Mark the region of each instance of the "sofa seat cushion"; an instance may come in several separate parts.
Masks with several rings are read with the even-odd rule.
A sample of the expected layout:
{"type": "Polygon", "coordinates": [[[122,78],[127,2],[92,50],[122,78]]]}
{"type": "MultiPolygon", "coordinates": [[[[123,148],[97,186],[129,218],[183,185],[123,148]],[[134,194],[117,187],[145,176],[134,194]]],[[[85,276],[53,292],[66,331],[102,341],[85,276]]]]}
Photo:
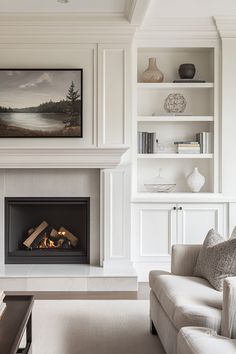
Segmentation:
{"type": "Polygon", "coordinates": [[[222,305],[222,293],[216,290],[204,279],[196,277],[177,276],[170,274],[161,274],[163,275],[150,276],[152,280],[151,285],[152,289],[161,305],[176,328],[179,329],[185,326],[193,326],[208,327],[213,329],[220,333],[222,305]]]}
{"type": "Polygon", "coordinates": [[[177,344],[177,353],[180,354],[223,354],[221,353],[230,354],[236,354],[236,340],[231,339],[217,335],[212,329],[204,328],[186,327],[181,329],[178,335],[177,344]]]}

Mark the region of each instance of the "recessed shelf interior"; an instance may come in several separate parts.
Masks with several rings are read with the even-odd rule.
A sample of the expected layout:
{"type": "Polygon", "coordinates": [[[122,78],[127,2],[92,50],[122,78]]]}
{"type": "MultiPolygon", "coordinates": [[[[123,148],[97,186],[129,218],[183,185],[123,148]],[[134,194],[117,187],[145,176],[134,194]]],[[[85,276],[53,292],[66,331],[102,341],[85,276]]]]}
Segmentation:
{"type": "Polygon", "coordinates": [[[187,193],[191,192],[188,186],[186,181],[186,177],[192,172],[195,167],[198,167],[200,173],[204,175],[206,181],[204,186],[201,192],[208,193],[213,193],[212,172],[212,160],[198,159],[176,159],[171,160],[165,159],[160,159],[149,161],[151,160],[141,159],[137,161],[138,177],[138,192],[148,192],[144,184],[150,180],[153,177],[159,173],[159,169],[161,169],[161,175],[177,183],[176,187],[175,192],[180,193],[187,193]]]}
{"type": "Polygon", "coordinates": [[[195,79],[204,80],[207,82],[214,82],[214,50],[211,48],[140,48],[138,51],[138,71],[137,75],[138,79],[138,82],[142,82],[141,77],[143,71],[147,69],[148,65],[148,58],[152,57],[156,57],[157,67],[163,72],[164,76],[164,82],[171,82],[174,80],[179,79],[178,70],[180,64],[187,63],[192,63],[195,65],[196,69],[195,79]]]}
{"type": "Polygon", "coordinates": [[[196,90],[180,89],[175,90],[171,89],[161,90],[156,90],[148,89],[146,90],[138,90],[137,94],[138,98],[137,103],[138,101],[137,111],[138,115],[159,115],[168,114],[164,108],[164,104],[166,99],[169,94],[174,93],[179,93],[183,95],[186,101],[186,108],[183,113],[187,115],[214,115],[214,105],[212,104],[214,95],[214,90],[210,90],[200,89],[196,90]]]}
{"type": "Polygon", "coordinates": [[[155,132],[159,143],[163,145],[166,153],[174,152],[175,145],[173,143],[176,141],[196,141],[196,134],[202,132],[213,132],[213,122],[154,122],[138,122],[138,131],[143,132],[155,132]]]}
{"type": "Polygon", "coordinates": [[[174,193],[191,193],[186,181],[186,178],[196,166],[205,178],[205,184],[201,191],[203,193],[214,193],[218,192],[217,185],[218,174],[214,175],[216,171],[214,167],[217,160],[217,148],[218,144],[215,130],[217,126],[217,106],[214,101],[217,90],[215,79],[215,75],[214,48],[175,48],[138,48],[137,53],[137,80],[138,84],[136,85],[137,103],[136,120],[135,125],[138,132],[155,132],[159,143],[165,148],[162,155],[143,156],[136,153],[136,191],[138,193],[149,193],[144,184],[158,174],[159,169],[162,169],[162,176],[176,182],[177,185],[174,193]],[[209,132],[213,133],[215,142],[216,152],[212,148],[211,154],[198,156],[195,155],[183,156],[172,155],[177,151],[173,141],[196,141],[196,133],[209,132]],[[178,70],[179,66],[184,63],[193,63],[196,68],[195,80],[205,80],[206,84],[195,86],[191,83],[185,84],[173,84],[173,80],[179,79],[178,70]],[[165,111],[164,106],[165,100],[170,93],[180,93],[185,97],[187,104],[182,116],[174,116],[165,111]],[[142,74],[148,66],[148,58],[156,57],[157,67],[164,73],[164,79],[163,83],[157,84],[150,84],[142,83],[142,74]]]}

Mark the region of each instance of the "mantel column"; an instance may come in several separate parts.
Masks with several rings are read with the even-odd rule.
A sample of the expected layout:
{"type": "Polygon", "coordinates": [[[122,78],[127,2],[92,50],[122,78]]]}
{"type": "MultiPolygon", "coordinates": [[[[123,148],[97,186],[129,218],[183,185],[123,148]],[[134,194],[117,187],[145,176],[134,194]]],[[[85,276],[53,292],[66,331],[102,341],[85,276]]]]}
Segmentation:
{"type": "Polygon", "coordinates": [[[129,168],[121,168],[119,169],[109,169],[101,170],[101,174],[100,181],[101,181],[100,196],[101,203],[100,208],[100,219],[101,227],[100,238],[101,236],[100,245],[101,243],[100,253],[101,265],[106,266],[132,266],[130,244],[131,240],[130,223],[130,187],[129,168]]]}

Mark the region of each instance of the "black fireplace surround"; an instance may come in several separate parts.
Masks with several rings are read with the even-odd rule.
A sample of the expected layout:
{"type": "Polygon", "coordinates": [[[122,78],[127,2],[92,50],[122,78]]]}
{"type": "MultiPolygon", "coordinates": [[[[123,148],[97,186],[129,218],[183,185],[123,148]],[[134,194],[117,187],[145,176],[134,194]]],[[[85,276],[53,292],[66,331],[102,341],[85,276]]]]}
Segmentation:
{"type": "Polygon", "coordinates": [[[52,264],[79,263],[88,264],[90,260],[90,198],[66,198],[62,197],[50,198],[41,197],[31,198],[12,197],[10,198],[5,198],[5,264],[52,264]],[[22,244],[27,237],[27,233],[29,229],[38,225],[45,220],[54,228],[58,230],[62,226],[71,232],[74,236],[78,237],[78,242],[76,246],[70,249],[48,249],[28,249],[22,244]]]}

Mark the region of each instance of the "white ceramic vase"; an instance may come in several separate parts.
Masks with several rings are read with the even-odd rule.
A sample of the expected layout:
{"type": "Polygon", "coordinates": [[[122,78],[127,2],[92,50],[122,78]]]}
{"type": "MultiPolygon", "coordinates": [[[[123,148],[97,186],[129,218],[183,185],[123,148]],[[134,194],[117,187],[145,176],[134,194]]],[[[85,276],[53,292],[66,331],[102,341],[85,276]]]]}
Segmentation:
{"type": "Polygon", "coordinates": [[[149,65],[147,69],[143,72],[142,77],[142,81],[148,83],[159,83],[163,81],[164,77],[163,73],[157,68],[156,62],[156,58],[149,58],[149,65]]]}
{"type": "Polygon", "coordinates": [[[205,177],[199,172],[197,167],[195,167],[191,174],[187,177],[187,183],[191,191],[195,193],[199,192],[204,185],[205,183],[205,177]]]}

